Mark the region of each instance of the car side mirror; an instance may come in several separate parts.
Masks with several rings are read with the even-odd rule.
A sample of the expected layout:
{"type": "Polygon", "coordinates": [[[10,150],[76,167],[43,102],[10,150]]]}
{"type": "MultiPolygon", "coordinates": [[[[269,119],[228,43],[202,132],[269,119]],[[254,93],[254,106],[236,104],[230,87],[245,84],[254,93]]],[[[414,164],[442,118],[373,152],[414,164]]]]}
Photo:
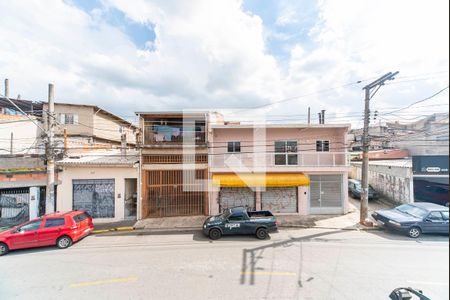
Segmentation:
{"type": "Polygon", "coordinates": [[[430,223],[432,223],[432,220],[428,218],[425,218],[425,222],[430,223]]]}

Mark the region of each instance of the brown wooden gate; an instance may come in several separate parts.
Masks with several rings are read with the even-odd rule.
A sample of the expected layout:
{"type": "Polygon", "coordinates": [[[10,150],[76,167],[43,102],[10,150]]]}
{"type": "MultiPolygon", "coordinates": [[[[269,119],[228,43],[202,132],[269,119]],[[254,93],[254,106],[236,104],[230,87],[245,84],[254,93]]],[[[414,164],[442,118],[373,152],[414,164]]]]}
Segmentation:
{"type": "MultiPolygon", "coordinates": [[[[190,216],[197,215],[203,215],[207,214],[207,192],[204,191],[201,184],[195,183],[193,179],[187,184],[183,184],[183,170],[153,170],[151,171],[144,171],[144,178],[143,182],[146,183],[144,194],[143,212],[143,216],[150,217],[190,216]]],[[[207,170],[196,170],[191,172],[195,174],[195,180],[207,179],[207,170]]]]}

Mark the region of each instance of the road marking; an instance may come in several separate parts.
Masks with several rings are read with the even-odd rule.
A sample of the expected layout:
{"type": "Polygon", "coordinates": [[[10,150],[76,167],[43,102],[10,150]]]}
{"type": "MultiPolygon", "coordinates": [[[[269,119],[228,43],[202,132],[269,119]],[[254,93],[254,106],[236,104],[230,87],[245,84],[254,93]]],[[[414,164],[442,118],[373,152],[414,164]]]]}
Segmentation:
{"type": "Polygon", "coordinates": [[[248,275],[265,276],[297,276],[297,274],[296,273],[288,272],[241,272],[241,275],[248,275]]]}
{"type": "Polygon", "coordinates": [[[413,284],[431,285],[444,286],[449,286],[449,283],[443,282],[433,282],[417,281],[409,281],[409,280],[406,282],[413,284]]]}
{"type": "Polygon", "coordinates": [[[117,283],[133,282],[138,280],[138,278],[136,277],[129,277],[127,278],[118,278],[114,279],[100,280],[96,281],[86,282],[71,284],[70,287],[72,288],[76,288],[92,286],[108,284],[117,283]]]}

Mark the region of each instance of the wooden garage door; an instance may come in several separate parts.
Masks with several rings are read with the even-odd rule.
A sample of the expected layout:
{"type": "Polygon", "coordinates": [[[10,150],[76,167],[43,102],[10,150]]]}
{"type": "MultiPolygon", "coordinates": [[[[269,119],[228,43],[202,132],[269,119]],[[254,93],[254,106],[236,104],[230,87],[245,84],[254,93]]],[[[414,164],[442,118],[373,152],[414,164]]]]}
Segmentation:
{"type": "Polygon", "coordinates": [[[206,205],[207,197],[200,180],[207,178],[206,170],[192,170],[185,175],[182,170],[156,170],[152,171],[145,171],[146,190],[143,192],[147,200],[143,205],[143,213],[144,217],[159,217],[182,216],[189,216],[202,215],[206,213],[207,203],[206,205]],[[183,180],[183,175],[193,176],[191,178],[183,180]]]}
{"type": "Polygon", "coordinates": [[[298,205],[297,187],[286,187],[282,188],[266,188],[266,191],[262,192],[261,200],[262,202],[262,210],[269,210],[274,213],[296,213],[298,210],[298,205]]]}
{"type": "Polygon", "coordinates": [[[219,203],[221,212],[226,209],[236,207],[246,207],[250,210],[255,210],[255,192],[248,188],[241,188],[227,187],[225,188],[221,188],[219,195],[219,203]]]}

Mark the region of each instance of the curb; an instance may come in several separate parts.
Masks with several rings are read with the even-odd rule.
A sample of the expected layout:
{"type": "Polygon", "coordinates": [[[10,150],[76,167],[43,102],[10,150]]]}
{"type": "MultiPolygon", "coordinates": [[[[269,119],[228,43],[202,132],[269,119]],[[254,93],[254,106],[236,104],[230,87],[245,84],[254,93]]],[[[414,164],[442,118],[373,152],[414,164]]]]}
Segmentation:
{"type": "MultiPolygon", "coordinates": [[[[124,227],[120,227],[116,228],[113,228],[101,230],[94,230],[91,234],[97,234],[110,232],[131,231],[151,232],[156,233],[181,233],[186,232],[201,231],[203,227],[186,227],[164,228],[146,228],[124,227]]],[[[350,228],[330,227],[320,226],[298,225],[282,225],[278,226],[279,230],[288,229],[326,229],[330,230],[353,231],[380,231],[384,228],[377,226],[372,227],[350,228]]]]}
{"type": "Polygon", "coordinates": [[[104,229],[100,230],[96,230],[92,231],[93,234],[109,232],[120,231],[132,231],[136,229],[133,227],[118,227],[116,228],[104,229]]]}

